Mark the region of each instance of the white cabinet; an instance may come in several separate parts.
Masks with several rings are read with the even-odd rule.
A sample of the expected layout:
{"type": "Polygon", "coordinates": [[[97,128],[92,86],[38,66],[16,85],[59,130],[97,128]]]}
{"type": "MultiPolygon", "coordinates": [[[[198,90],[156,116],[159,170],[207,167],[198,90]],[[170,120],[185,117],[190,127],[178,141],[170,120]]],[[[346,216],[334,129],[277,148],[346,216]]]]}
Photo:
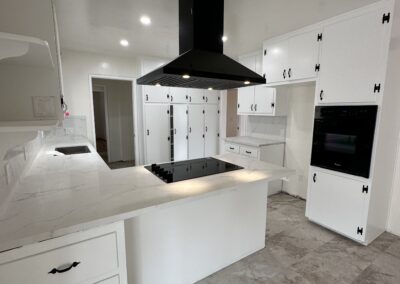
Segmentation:
{"type": "Polygon", "coordinates": [[[205,133],[204,146],[204,153],[205,157],[213,156],[218,154],[219,134],[218,135],[219,129],[219,111],[217,105],[205,105],[204,108],[205,133]]]}
{"type": "Polygon", "coordinates": [[[367,212],[369,200],[369,191],[370,185],[366,182],[332,174],[311,166],[310,170],[306,215],[311,220],[336,231],[351,238],[362,242],[365,238],[366,232],[367,212]]]}
{"type": "Polygon", "coordinates": [[[170,87],[169,93],[170,97],[170,102],[173,103],[187,103],[189,99],[188,96],[188,89],[186,88],[174,87],[170,87]]]}
{"type": "Polygon", "coordinates": [[[188,106],[188,126],[189,124],[188,145],[189,150],[188,159],[192,159],[204,157],[204,137],[205,139],[204,130],[204,105],[198,105],[194,104],[188,106]]]}
{"type": "Polygon", "coordinates": [[[38,284],[49,284],[58,283],[62,284],[79,283],[116,283],[127,284],[126,268],[124,222],[119,222],[113,224],[98,228],[71,234],[37,243],[1,253],[0,256],[0,283],[4,283],[23,284],[27,283],[38,284]],[[119,282],[111,282],[113,278],[119,282]]]}
{"type": "Polygon", "coordinates": [[[188,95],[189,103],[196,104],[200,104],[205,102],[205,93],[204,95],[205,90],[201,89],[195,89],[189,88],[188,91],[188,95]]]}
{"type": "Polygon", "coordinates": [[[271,41],[264,42],[263,71],[263,75],[266,78],[267,84],[271,84],[288,81],[303,80],[317,77],[316,76],[316,64],[318,64],[319,45],[318,36],[319,30],[310,30],[312,31],[303,32],[289,37],[271,41]]]}
{"type": "Polygon", "coordinates": [[[188,125],[188,108],[186,104],[172,106],[173,110],[173,141],[172,139],[173,147],[173,157],[174,161],[187,160],[188,154],[188,131],[187,133],[188,125]]]}
{"type": "Polygon", "coordinates": [[[170,120],[169,108],[170,108],[168,104],[145,104],[144,108],[145,124],[145,143],[146,155],[145,159],[147,164],[163,162],[167,162],[170,161],[170,127],[169,118],[170,120]]]}
{"type": "Polygon", "coordinates": [[[170,101],[169,89],[171,89],[169,87],[155,86],[144,85],[142,91],[143,89],[143,101],[147,103],[166,103],[170,101]]]}
{"type": "Polygon", "coordinates": [[[204,91],[205,97],[205,103],[208,104],[218,104],[220,100],[220,93],[219,91],[211,90],[206,90],[204,91]]]}
{"type": "Polygon", "coordinates": [[[387,12],[380,9],[374,9],[353,17],[326,25],[323,30],[323,35],[321,51],[319,82],[317,92],[316,102],[321,103],[376,102],[379,86],[383,90],[385,67],[386,69],[387,37],[387,33],[390,27],[387,23],[383,24],[383,14],[387,12]]]}
{"type": "Polygon", "coordinates": [[[260,86],[240,88],[238,94],[238,115],[252,115],[275,116],[283,116],[287,114],[288,102],[288,95],[284,89],[278,89],[267,87],[264,85],[258,85],[260,86]],[[279,94],[276,93],[279,91],[279,94]]]}

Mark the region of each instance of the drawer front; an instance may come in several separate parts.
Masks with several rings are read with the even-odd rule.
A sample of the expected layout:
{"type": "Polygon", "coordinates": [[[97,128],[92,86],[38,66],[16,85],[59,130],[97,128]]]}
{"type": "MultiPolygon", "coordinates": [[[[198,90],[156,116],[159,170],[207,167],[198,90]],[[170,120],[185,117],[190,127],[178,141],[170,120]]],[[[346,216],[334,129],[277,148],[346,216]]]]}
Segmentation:
{"type": "Polygon", "coordinates": [[[249,157],[254,158],[258,158],[259,149],[245,146],[241,146],[240,149],[240,154],[249,157]]]}
{"type": "Polygon", "coordinates": [[[115,275],[115,276],[108,278],[104,280],[102,280],[98,282],[95,283],[98,284],[120,284],[119,275],[115,275]]]}
{"type": "Polygon", "coordinates": [[[225,150],[228,152],[237,153],[241,152],[239,150],[239,146],[237,145],[226,143],[225,146],[225,150]]]}
{"type": "Polygon", "coordinates": [[[117,237],[116,233],[110,233],[98,237],[34,255],[8,263],[0,266],[0,283],[26,284],[28,279],[30,284],[65,284],[69,284],[80,283],[116,270],[118,266],[117,237]],[[52,271],[57,268],[58,272],[52,271]],[[49,273],[51,271],[56,273],[49,273]]]}

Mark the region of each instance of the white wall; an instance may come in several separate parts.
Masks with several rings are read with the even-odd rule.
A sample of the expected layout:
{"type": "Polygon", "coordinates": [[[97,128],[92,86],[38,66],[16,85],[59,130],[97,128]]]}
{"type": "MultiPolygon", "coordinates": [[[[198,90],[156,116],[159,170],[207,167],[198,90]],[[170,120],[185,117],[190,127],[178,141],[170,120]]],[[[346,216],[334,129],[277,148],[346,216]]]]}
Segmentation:
{"type": "Polygon", "coordinates": [[[56,106],[58,111],[57,115],[51,118],[62,117],[61,109],[59,103],[60,89],[58,75],[58,67],[56,47],[54,19],[51,0],[1,0],[0,7],[0,31],[35,37],[48,41],[55,66],[53,69],[47,68],[12,66],[6,65],[0,62],[0,120],[6,121],[17,120],[31,120],[40,119],[33,116],[32,96],[56,96],[56,106]]]}
{"type": "Polygon", "coordinates": [[[307,188],[308,172],[310,163],[312,143],[312,135],[314,111],[314,106],[315,84],[308,85],[304,85],[292,86],[288,88],[289,102],[287,121],[285,156],[285,166],[296,171],[296,175],[290,178],[290,182],[284,182],[283,190],[293,195],[301,197],[305,199],[307,194],[307,188]]]}
{"type": "Polygon", "coordinates": [[[128,81],[101,79],[93,79],[93,84],[104,86],[106,94],[109,132],[109,162],[134,160],[134,147],[133,114],[132,91],[132,83],[128,81]]]}
{"type": "Polygon", "coordinates": [[[388,170],[392,170],[394,167],[394,178],[392,186],[392,193],[388,224],[387,230],[400,236],[400,135],[398,135],[400,127],[400,82],[399,78],[400,70],[400,1],[396,0],[395,15],[392,30],[392,36],[390,48],[386,82],[385,87],[385,95],[390,95],[393,97],[392,104],[388,105],[386,110],[391,123],[389,131],[393,131],[396,135],[390,143],[397,143],[397,153],[391,153],[391,159],[387,161],[388,170]],[[396,158],[396,162],[392,163],[394,158],[396,158]]]}
{"type": "Polygon", "coordinates": [[[93,128],[91,98],[92,94],[90,92],[90,75],[95,75],[136,78],[138,74],[138,64],[137,59],[112,56],[83,52],[68,50],[62,50],[63,74],[65,97],[71,115],[81,115],[86,116],[88,135],[89,140],[93,143],[94,139],[93,134],[93,128]]]}

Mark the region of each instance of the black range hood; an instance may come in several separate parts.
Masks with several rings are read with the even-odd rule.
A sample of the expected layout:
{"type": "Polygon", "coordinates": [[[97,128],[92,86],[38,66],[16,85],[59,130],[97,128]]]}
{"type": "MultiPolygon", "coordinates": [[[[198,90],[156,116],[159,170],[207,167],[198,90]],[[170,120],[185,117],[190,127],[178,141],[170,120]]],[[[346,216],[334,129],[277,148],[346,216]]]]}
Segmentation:
{"type": "Polygon", "coordinates": [[[207,89],[211,88],[217,90],[231,89],[260,84],[265,84],[266,80],[261,76],[227,56],[223,54],[223,43],[222,38],[223,34],[224,10],[224,0],[179,0],[179,42],[180,56],[172,61],[149,73],[137,79],[137,83],[141,85],[155,85],[207,89]]]}

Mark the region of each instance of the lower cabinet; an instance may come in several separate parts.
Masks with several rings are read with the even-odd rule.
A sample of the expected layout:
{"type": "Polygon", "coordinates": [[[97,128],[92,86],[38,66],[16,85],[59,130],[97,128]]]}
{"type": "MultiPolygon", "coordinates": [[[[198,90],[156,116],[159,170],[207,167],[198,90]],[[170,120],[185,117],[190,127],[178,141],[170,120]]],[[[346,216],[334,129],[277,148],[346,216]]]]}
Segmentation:
{"type": "Polygon", "coordinates": [[[145,104],[144,108],[145,126],[145,140],[146,162],[147,164],[163,162],[167,162],[171,160],[170,150],[171,146],[170,141],[171,140],[170,133],[170,106],[167,104],[145,104]]]}
{"type": "Polygon", "coordinates": [[[306,216],[311,220],[317,223],[355,240],[362,242],[365,240],[369,199],[369,183],[354,179],[333,174],[327,171],[311,166],[309,176],[308,197],[307,199],[306,216]]]}
{"type": "Polygon", "coordinates": [[[213,156],[218,154],[219,126],[219,111],[217,105],[205,105],[204,108],[205,135],[204,144],[204,153],[205,157],[213,156]]]}
{"type": "Polygon", "coordinates": [[[205,138],[204,129],[204,105],[189,105],[188,108],[188,143],[189,149],[188,154],[188,158],[191,159],[201,158],[204,157],[204,143],[205,138]]]}
{"type": "Polygon", "coordinates": [[[24,284],[28,283],[33,284],[64,284],[87,283],[126,284],[127,280],[125,250],[125,243],[124,222],[119,222],[113,224],[56,238],[0,253],[0,283],[24,284]]]}

